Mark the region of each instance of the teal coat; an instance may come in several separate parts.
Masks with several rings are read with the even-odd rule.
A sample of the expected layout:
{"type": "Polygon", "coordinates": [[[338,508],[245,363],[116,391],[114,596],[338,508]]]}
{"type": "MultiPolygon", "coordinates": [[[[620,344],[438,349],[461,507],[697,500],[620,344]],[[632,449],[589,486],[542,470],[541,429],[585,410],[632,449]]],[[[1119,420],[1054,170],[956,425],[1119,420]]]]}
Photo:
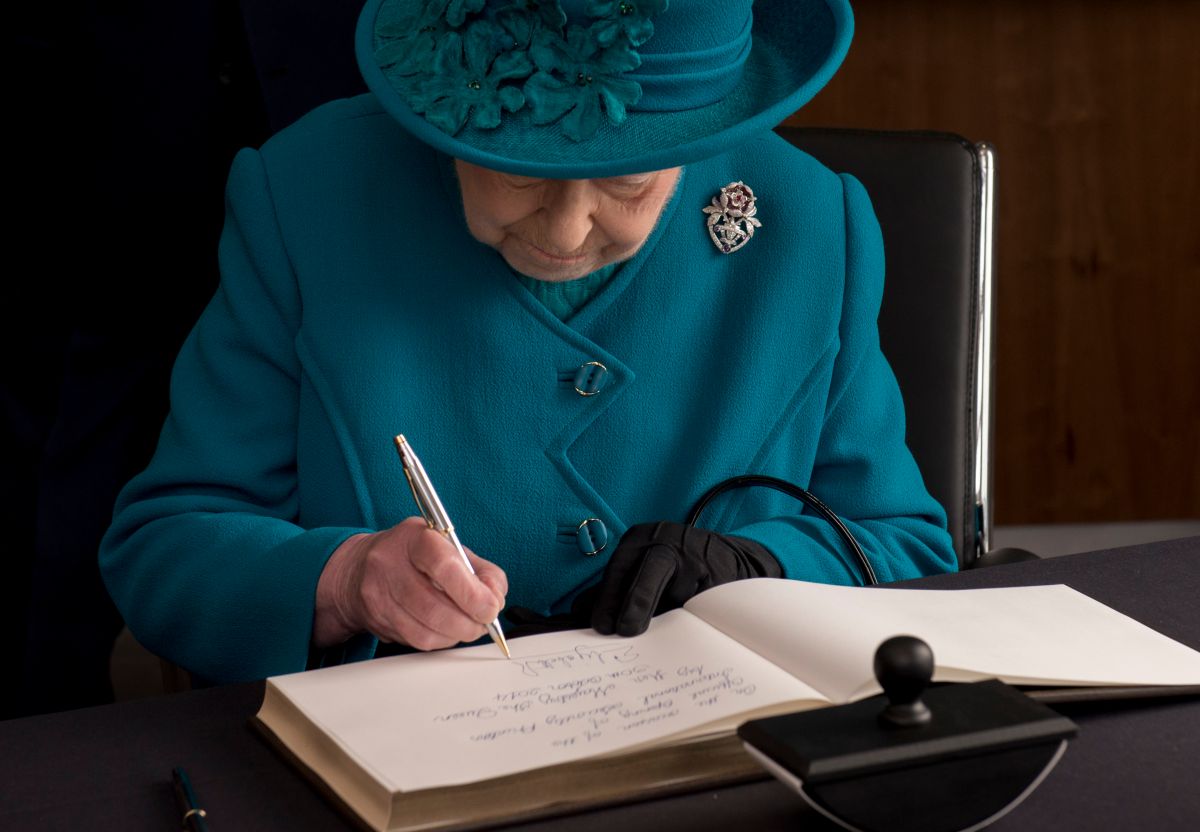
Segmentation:
{"type": "MultiPolygon", "coordinates": [[[[867,196],[856,179],[836,175],[771,133],[686,170],[648,243],[567,324],[554,317],[514,278],[497,252],[469,237],[448,160],[406,134],[368,94],[324,105],[255,150],[240,151],[228,177],[226,226],[219,246],[222,283],[179,354],[172,381],[172,408],[151,466],[126,486],[99,555],[105,581],[138,641],[208,679],[229,682],[300,670],[307,664],[316,582],[329,555],[350,534],[388,527],[417,512],[391,440],[403,432],[421,457],[466,545],[507,571],[510,603],[554,612],[599,577],[622,532],[636,522],[682,518],[699,495],[721,479],[749,472],[780,476],[811,490],[849,523],[883,582],[954,569],[955,560],[941,507],[928,495],[906,445],[901,397],[878,344],[876,322],[885,271],[880,233],[867,196]],[[754,188],[763,226],[743,250],[723,256],[708,239],[703,209],[722,186],[737,179],[754,188]],[[576,370],[593,364],[595,396],[575,392],[576,370]]],[[[710,508],[703,525],[760,541],[780,560],[789,579],[857,583],[858,567],[828,524],[773,490],[756,489],[732,494],[710,508]]],[[[340,659],[371,656],[375,641],[365,636],[350,641],[340,659]]]]}

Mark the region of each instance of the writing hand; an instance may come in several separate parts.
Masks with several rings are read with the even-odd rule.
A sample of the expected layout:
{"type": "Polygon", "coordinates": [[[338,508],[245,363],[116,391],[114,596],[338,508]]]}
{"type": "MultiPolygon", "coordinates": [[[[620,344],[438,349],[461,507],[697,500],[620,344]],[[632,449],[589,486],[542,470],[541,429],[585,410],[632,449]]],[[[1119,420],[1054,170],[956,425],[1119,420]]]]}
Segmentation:
{"type": "Polygon", "coordinates": [[[763,546],[755,542],[673,522],[635,524],[623,535],[606,568],[592,613],[592,627],[603,634],[637,635],[647,630],[652,615],[682,606],[689,598],[708,588],[731,581],[754,577],[781,577],[783,568],[763,546]]]}
{"type": "Polygon", "coordinates": [[[385,640],[404,643],[422,650],[432,650],[479,638],[502,609],[508,586],[506,576],[499,567],[467,550],[475,575],[466,568],[453,545],[443,535],[430,529],[422,518],[412,516],[388,530],[349,537],[330,558],[319,580],[313,631],[314,646],[323,647],[337,643],[357,632],[368,631],[385,640]]]}

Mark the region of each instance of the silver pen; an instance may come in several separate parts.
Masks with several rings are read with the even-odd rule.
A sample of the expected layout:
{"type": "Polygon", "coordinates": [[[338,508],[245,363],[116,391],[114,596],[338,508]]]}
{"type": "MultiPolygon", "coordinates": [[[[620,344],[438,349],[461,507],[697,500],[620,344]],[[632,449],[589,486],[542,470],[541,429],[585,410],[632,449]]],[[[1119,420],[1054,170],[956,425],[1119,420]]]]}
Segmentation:
{"type": "MultiPolygon", "coordinates": [[[[450,519],[421,463],[403,435],[397,435],[394,440],[401,459],[404,471],[416,502],[425,520],[430,528],[441,533],[452,543],[467,569],[474,575],[475,571],[455,531],[450,519]]],[[[487,625],[487,633],[508,658],[512,658],[498,618],[487,625]]]]}

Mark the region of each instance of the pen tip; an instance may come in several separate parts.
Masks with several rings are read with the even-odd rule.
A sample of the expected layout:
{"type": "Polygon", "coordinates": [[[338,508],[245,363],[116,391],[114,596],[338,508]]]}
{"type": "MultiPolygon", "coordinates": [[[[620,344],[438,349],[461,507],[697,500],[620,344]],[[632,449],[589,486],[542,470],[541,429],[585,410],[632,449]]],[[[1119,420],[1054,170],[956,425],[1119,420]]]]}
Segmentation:
{"type": "Polygon", "coordinates": [[[406,439],[402,433],[394,437],[394,441],[398,446],[406,443],[406,439]]]}

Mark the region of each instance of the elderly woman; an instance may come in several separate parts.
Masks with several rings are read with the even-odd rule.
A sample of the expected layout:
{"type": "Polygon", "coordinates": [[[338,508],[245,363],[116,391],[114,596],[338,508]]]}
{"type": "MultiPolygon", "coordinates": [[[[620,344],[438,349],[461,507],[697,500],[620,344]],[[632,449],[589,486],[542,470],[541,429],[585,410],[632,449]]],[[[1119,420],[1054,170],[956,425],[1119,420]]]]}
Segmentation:
{"type": "Polygon", "coordinates": [[[864,582],[863,567],[833,525],[773,489],[740,490],[713,504],[702,530],[677,523],[710,485],[745,472],[776,476],[809,489],[842,517],[880,581],[954,569],[943,511],[927,493],[904,440],[902,403],[875,330],[884,272],[880,233],[865,191],[852,177],[834,174],[769,130],[808,100],[832,75],[847,50],[853,25],[846,0],[511,0],[369,0],[360,18],[355,50],[370,93],[324,105],[232,164],[220,256],[222,284],[179,355],[173,376],[172,409],[151,466],[125,489],[100,555],[107,584],[139,641],[211,681],[246,679],[372,656],[380,640],[427,650],[473,640],[506,605],[528,619],[569,614],[603,632],[640,633],[652,616],[715,584],[757,575],[848,584],[864,582]],[[400,432],[414,444],[473,558],[475,575],[417,513],[391,438],[400,432]]]}

